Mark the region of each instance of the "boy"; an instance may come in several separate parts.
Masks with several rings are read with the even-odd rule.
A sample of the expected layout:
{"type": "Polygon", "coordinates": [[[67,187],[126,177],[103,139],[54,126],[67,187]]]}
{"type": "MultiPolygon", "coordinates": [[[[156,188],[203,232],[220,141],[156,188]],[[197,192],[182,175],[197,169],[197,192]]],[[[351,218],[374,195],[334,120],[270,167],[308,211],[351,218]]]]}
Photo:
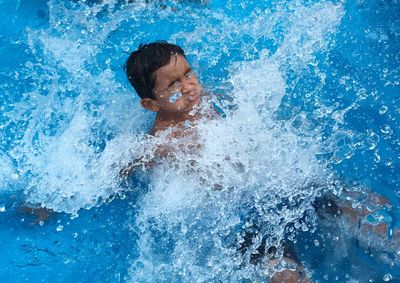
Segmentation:
{"type": "MultiPolygon", "coordinates": [[[[128,79],[141,99],[141,105],[145,108],[156,113],[156,117],[152,128],[149,134],[154,135],[167,129],[173,128],[172,137],[179,137],[185,133],[185,123],[189,121],[194,122],[199,119],[204,115],[211,118],[215,112],[211,111],[202,112],[199,108],[203,94],[199,82],[187,61],[184,52],[179,46],[162,41],[152,43],[140,45],[137,51],[132,52],[126,63],[125,68],[128,79]]],[[[277,273],[271,278],[272,282],[309,282],[305,277],[301,267],[296,261],[285,257],[284,263],[297,267],[291,270],[287,269],[277,273]]],[[[120,171],[120,175],[124,177],[128,175],[138,166],[142,166],[140,160],[136,160],[120,171]]],[[[166,155],[165,150],[161,149],[155,156],[166,155]]],[[[271,264],[273,265],[282,263],[272,259],[271,264]]],[[[145,167],[153,165],[146,163],[145,167]]]]}

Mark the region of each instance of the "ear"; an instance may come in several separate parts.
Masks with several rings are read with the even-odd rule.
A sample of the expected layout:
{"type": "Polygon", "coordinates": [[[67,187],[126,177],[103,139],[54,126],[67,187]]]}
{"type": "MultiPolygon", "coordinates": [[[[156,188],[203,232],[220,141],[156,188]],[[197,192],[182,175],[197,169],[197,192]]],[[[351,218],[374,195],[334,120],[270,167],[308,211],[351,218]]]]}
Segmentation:
{"type": "Polygon", "coordinates": [[[160,109],[155,100],[148,98],[142,98],[140,104],[141,102],[141,106],[144,107],[144,108],[154,112],[158,112],[159,110],[160,109]]]}

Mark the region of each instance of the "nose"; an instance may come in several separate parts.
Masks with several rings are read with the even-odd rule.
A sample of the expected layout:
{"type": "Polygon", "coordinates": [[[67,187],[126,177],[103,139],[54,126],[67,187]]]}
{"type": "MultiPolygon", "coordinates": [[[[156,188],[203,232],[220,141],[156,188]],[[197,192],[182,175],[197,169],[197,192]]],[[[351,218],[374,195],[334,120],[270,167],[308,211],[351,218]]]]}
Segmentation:
{"type": "Polygon", "coordinates": [[[195,85],[192,79],[184,79],[182,82],[181,91],[183,94],[188,93],[194,89],[195,87],[195,85]]]}
{"type": "Polygon", "coordinates": [[[191,88],[189,84],[185,82],[182,84],[181,91],[183,94],[184,94],[190,91],[191,88]]]}

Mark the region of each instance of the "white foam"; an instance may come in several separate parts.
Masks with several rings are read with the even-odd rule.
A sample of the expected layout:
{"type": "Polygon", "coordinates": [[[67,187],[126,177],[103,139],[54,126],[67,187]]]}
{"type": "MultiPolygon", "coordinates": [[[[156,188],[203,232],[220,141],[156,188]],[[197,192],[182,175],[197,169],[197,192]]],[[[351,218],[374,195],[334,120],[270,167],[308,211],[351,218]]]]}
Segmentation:
{"type": "MultiPolygon", "coordinates": [[[[166,280],[192,278],[202,281],[223,280],[229,281],[233,278],[262,278],[265,270],[256,268],[250,264],[250,253],[240,254],[238,241],[243,240],[238,233],[246,227],[257,225],[258,237],[248,249],[255,250],[261,243],[262,236],[266,237],[267,245],[277,245],[284,236],[287,223],[297,223],[296,227],[310,228],[298,223],[306,210],[310,209],[312,201],[319,189],[309,185],[313,183],[325,183],[329,178],[326,168],[317,161],[315,155],[320,149],[316,135],[298,135],[289,122],[275,120],[273,113],[279,107],[286,88],[284,70],[292,67],[296,69],[304,67],[313,60],[313,53],[326,47],[330,34],[334,31],[341,19],[341,6],[324,3],[308,7],[301,7],[293,13],[291,25],[283,43],[274,56],[270,57],[265,51],[257,60],[236,63],[231,68],[230,82],[235,105],[226,118],[199,123],[197,140],[202,146],[199,152],[179,149],[175,154],[175,159],[169,160],[157,169],[151,179],[151,192],[144,197],[136,223],[141,232],[138,242],[140,255],[131,268],[131,275],[134,280],[166,280]],[[158,236],[159,232],[163,235],[162,240],[158,236]]],[[[184,148],[193,141],[189,138],[182,142],[184,148]]]]}
{"type": "Polygon", "coordinates": [[[19,176],[18,175],[15,171],[12,164],[11,160],[7,157],[3,155],[0,155],[0,169],[1,167],[0,176],[0,182],[2,185],[0,191],[5,189],[6,188],[8,183],[13,180],[17,180],[19,176]]]}

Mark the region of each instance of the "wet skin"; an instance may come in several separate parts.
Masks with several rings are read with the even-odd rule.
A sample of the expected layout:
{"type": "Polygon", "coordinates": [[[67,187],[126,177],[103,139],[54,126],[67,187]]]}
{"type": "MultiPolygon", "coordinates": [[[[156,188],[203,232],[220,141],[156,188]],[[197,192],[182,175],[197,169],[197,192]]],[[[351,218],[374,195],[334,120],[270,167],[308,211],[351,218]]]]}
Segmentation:
{"type": "Polygon", "coordinates": [[[180,55],[174,55],[168,64],[158,69],[153,75],[155,78],[155,85],[153,92],[156,99],[145,98],[141,100],[141,105],[147,109],[157,113],[156,119],[151,133],[154,134],[159,131],[165,130],[168,127],[177,125],[185,121],[192,121],[199,118],[191,112],[195,106],[200,105],[201,91],[201,87],[194,73],[185,58],[180,55]]]}

